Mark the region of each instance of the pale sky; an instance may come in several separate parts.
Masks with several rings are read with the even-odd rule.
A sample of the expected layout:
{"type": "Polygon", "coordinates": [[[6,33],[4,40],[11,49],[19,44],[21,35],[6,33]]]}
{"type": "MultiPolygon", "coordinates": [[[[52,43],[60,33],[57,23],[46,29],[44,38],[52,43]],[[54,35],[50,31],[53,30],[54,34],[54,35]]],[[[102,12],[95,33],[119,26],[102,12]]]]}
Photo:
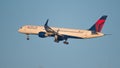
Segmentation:
{"type": "Polygon", "coordinates": [[[119,28],[120,23],[119,22],[120,14],[120,10],[119,5],[120,7],[120,1],[118,0],[67,0],[0,0],[0,32],[0,68],[120,68],[120,44],[119,37],[120,33],[119,28]],[[102,31],[103,33],[107,34],[111,34],[113,35],[108,35],[100,38],[88,39],[82,40],[84,39],[69,39],[70,44],[68,45],[63,44],[63,42],[58,43],[54,43],[54,38],[43,38],[45,39],[40,38],[36,35],[34,36],[30,36],[30,41],[26,40],[26,35],[25,35],[18,33],[18,29],[22,26],[27,24],[34,25],[44,25],[45,21],[49,18],[49,26],[62,27],[78,29],[87,29],[91,27],[96,21],[96,20],[102,16],[103,15],[108,15],[105,25],[102,31]]]}

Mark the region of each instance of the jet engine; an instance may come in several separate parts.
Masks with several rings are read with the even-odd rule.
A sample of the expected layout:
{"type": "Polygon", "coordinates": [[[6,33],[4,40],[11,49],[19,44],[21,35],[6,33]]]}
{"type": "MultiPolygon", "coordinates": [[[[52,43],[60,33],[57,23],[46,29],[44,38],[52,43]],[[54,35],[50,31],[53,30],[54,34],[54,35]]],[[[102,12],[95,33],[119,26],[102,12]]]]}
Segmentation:
{"type": "Polygon", "coordinates": [[[43,38],[47,37],[45,32],[39,32],[38,36],[42,38],[43,38]]]}

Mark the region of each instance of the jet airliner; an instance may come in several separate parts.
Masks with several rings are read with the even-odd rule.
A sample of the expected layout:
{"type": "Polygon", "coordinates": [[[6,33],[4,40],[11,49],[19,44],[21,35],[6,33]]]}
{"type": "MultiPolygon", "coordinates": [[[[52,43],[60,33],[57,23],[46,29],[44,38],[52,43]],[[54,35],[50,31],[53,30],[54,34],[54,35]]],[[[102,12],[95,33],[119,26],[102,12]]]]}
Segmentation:
{"type": "Polygon", "coordinates": [[[69,38],[80,39],[86,39],[100,37],[104,36],[105,34],[101,32],[102,29],[106,20],[107,16],[108,15],[104,15],[100,18],[99,18],[93,26],[86,30],[76,29],[62,28],[52,27],[48,26],[48,20],[49,22],[48,18],[46,22],[44,25],[45,26],[41,26],[29,25],[21,26],[23,27],[19,28],[18,32],[22,33],[27,35],[27,40],[29,40],[29,35],[37,35],[41,38],[52,37],[54,37],[54,42],[58,43],[59,41],[63,41],[64,44],[69,44],[69,42],[67,41],[69,38]]]}

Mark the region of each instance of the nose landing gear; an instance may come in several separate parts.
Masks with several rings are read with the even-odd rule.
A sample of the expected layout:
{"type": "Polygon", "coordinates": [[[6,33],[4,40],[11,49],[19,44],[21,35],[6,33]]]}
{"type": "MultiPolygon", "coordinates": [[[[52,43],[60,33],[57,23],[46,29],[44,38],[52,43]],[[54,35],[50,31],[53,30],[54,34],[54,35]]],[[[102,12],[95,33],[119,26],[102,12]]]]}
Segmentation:
{"type": "Polygon", "coordinates": [[[25,39],[29,40],[30,38],[29,39],[29,34],[25,34],[27,35],[27,38],[25,39]]]}

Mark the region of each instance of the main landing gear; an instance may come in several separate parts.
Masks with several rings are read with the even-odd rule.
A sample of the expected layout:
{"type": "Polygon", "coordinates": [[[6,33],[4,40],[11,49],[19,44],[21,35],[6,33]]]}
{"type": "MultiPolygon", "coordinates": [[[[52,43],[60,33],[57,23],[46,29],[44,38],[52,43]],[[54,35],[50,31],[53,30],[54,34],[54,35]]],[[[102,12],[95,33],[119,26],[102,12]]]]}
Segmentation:
{"type": "Polygon", "coordinates": [[[65,44],[69,44],[70,43],[66,41],[62,42],[65,44]]]}
{"type": "MultiPolygon", "coordinates": [[[[65,40],[63,43],[67,45],[68,44],[70,43],[66,41],[68,40],[65,40]]],[[[56,40],[55,38],[54,42],[59,43],[59,40],[56,40]]]]}
{"type": "Polygon", "coordinates": [[[55,39],[54,42],[59,43],[59,41],[55,39]]]}
{"type": "Polygon", "coordinates": [[[67,42],[67,37],[63,43],[65,44],[69,44],[69,42],[67,42]]]}

